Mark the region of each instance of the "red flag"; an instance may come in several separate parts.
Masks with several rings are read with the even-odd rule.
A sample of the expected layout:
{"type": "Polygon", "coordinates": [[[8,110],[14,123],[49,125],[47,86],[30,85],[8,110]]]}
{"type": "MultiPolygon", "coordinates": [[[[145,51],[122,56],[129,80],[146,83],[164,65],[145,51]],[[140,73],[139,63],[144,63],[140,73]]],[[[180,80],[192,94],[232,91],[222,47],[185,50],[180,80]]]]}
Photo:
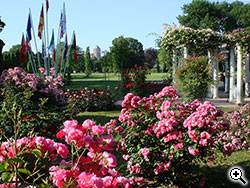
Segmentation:
{"type": "Polygon", "coordinates": [[[26,52],[30,51],[30,47],[28,37],[26,37],[26,43],[25,48],[26,46],[26,52]]]}
{"type": "Polygon", "coordinates": [[[44,25],[44,16],[43,5],[42,7],[40,17],[38,29],[38,35],[41,40],[42,38],[42,33],[44,25]]]}
{"type": "Polygon", "coordinates": [[[19,60],[22,62],[24,62],[24,58],[25,46],[25,42],[24,35],[22,35],[22,39],[20,51],[19,56],[19,60]]]}
{"type": "Polygon", "coordinates": [[[49,6],[49,1],[47,0],[46,3],[46,12],[48,12],[49,6]]]}
{"type": "Polygon", "coordinates": [[[72,47],[74,51],[74,59],[76,62],[78,58],[77,54],[77,50],[76,41],[75,33],[74,31],[73,38],[72,47]]]}

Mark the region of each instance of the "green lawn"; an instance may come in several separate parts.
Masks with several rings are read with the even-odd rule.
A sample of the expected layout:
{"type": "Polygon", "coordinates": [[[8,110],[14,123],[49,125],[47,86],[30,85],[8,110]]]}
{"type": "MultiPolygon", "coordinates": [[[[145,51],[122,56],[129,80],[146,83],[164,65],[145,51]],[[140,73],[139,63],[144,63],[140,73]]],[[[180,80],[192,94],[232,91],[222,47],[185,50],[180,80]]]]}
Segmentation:
{"type": "MultiPolygon", "coordinates": [[[[84,73],[74,73],[76,74],[72,74],[72,80],[71,85],[67,85],[66,88],[67,89],[71,89],[73,90],[87,87],[91,88],[95,88],[100,89],[105,88],[108,84],[111,88],[111,91],[115,91],[115,89],[114,88],[118,86],[118,80],[120,80],[120,76],[119,74],[109,73],[111,74],[106,74],[106,81],[104,73],[93,73],[87,78],[84,73]]],[[[148,75],[147,80],[148,81],[161,81],[164,75],[164,73],[153,73],[150,75],[148,75]]]]}

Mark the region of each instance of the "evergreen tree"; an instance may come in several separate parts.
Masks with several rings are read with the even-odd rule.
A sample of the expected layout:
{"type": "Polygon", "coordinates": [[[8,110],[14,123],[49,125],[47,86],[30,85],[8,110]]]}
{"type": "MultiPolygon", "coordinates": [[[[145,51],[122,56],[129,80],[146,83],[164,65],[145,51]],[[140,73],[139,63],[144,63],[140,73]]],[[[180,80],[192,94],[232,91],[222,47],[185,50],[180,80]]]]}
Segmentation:
{"type": "Polygon", "coordinates": [[[89,47],[86,48],[85,59],[85,73],[88,78],[91,74],[91,61],[92,61],[90,56],[89,47]]]}

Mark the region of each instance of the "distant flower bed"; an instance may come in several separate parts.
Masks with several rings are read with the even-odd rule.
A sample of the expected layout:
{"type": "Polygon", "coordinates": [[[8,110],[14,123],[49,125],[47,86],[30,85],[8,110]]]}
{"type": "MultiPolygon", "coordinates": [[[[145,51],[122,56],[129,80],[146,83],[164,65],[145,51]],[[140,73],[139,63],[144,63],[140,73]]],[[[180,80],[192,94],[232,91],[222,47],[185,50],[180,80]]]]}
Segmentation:
{"type": "Polygon", "coordinates": [[[246,150],[250,151],[250,136],[249,138],[250,130],[250,104],[246,104],[245,106],[241,107],[241,109],[240,110],[236,110],[230,113],[224,113],[223,119],[224,118],[229,124],[230,122],[230,129],[222,132],[218,135],[218,139],[217,142],[220,143],[224,143],[224,149],[227,153],[231,153],[234,151],[242,150],[246,150]]]}
{"type": "Polygon", "coordinates": [[[67,100],[72,100],[74,101],[79,112],[90,111],[106,111],[114,109],[115,97],[115,95],[110,92],[110,88],[108,85],[107,88],[102,90],[98,89],[90,89],[86,87],[85,89],[81,90],[76,90],[72,91],[68,90],[65,92],[64,93],[66,97],[67,100]]]}

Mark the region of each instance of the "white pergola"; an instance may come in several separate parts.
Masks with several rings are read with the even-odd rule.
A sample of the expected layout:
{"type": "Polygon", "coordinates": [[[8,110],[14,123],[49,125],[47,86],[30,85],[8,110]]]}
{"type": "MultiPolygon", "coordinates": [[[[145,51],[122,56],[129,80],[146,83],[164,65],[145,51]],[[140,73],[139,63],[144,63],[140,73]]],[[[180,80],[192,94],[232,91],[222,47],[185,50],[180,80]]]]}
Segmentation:
{"type": "MultiPolygon", "coordinates": [[[[224,52],[225,54],[225,92],[229,92],[229,102],[234,103],[241,106],[244,102],[244,96],[249,97],[249,54],[242,55],[241,51],[241,47],[237,44],[234,46],[229,46],[230,50],[224,52]],[[243,93],[243,80],[245,83],[245,93],[243,93]],[[243,69],[244,71],[244,78],[243,75],[243,69]],[[244,59],[244,65],[242,64],[244,59]],[[237,56],[237,62],[236,61],[237,56]]],[[[213,84],[211,87],[211,91],[209,91],[208,96],[214,98],[214,99],[219,98],[218,91],[218,77],[219,69],[218,56],[219,48],[212,49],[208,49],[208,54],[209,62],[213,67],[213,84]]],[[[184,45],[181,45],[176,47],[173,51],[173,79],[175,75],[177,65],[177,59],[176,50],[183,47],[183,57],[186,58],[188,57],[188,47],[184,45]]]]}

